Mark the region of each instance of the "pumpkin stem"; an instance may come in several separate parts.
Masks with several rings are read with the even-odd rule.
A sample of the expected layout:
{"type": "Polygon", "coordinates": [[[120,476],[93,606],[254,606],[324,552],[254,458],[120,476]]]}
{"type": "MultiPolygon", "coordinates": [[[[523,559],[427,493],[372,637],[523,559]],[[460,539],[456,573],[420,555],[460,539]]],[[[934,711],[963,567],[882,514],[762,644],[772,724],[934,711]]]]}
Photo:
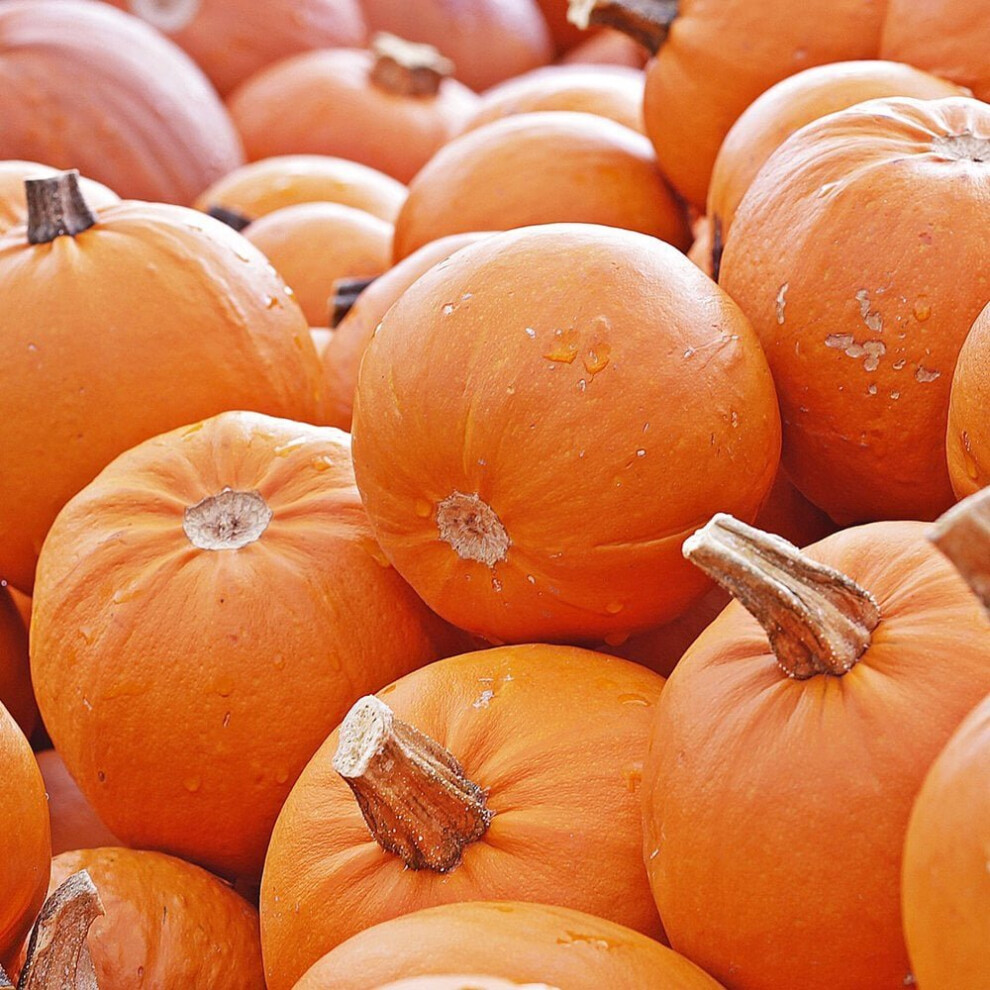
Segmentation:
{"type": "Polygon", "coordinates": [[[25,964],[17,986],[19,990],[99,990],[87,940],[88,932],[93,921],[105,913],[99,894],[88,872],[84,869],[68,877],[45,901],[30,937],[25,964]]]}
{"type": "Polygon", "coordinates": [[[218,205],[211,205],[207,211],[208,215],[224,223],[239,232],[244,230],[253,221],[248,216],[235,210],[218,205]]]}
{"type": "Polygon", "coordinates": [[[370,47],[376,59],[370,75],[371,81],[380,88],[394,95],[421,97],[436,96],[443,80],[454,73],[454,64],[431,45],[413,43],[386,32],[378,32],[372,39],[370,47]]]}
{"type": "Polygon", "coordinates": [[[986,608],[990,611],[990,488],[984,488],[966,498],[940,516],[927,536],[953,564],[986,608]]]}
{"type": "Polygon", "coordinates": [[[843,675],[850,670],[867,648],[881,615],[874,597],[845,575],[804,555],[798,548],[783,539],[747,525],[721,512],[683,544],[683,555],[731,593],[765,628],[778,663],[787,676],[803,680],[819,674],[843,675]]]}
{"type": "Polygon", "coordinates": [[[680,0],[570,0],[567,20],[584,31],[591,25],[600,25],[618,29],[646,48],[652,55],[656,55],[665,42],[671,26],[679,13],[680,0]]]}
{"type": "Polygon", "coordinates": [[[203,0],[129,0],[129,8],[133,14],[143,19],[162,32],[177,32],[189,25],[195,19],[203,0]]]}
{"type": "Polygon", "coordinates": [[[455,491],[437,505],[437,524],[440,538],[449,543],[461,559],[478,561],[491,567],[505,559],[511,541],[505,528],[495,511],[476,494],[467,494],[455,491]]]}
{"type": "Polygon", "coordinates": [[[98,219],[86,202],[79,185],[79,170],[70,170],[49,177],[24,180],[28,211],[27,226],[29,244],[49,243],[64,235],[75,236],[95,225],[98,219]]]}
{"type": "Polygon", "coordinates": [[[363,291],[375,280],[377,276],[354,276],[335,280],[332,284],[330,328],[335,329],[350,311],[363,291]]]}
{"type": "Polygon", "coordinates": [[[460,764],[447,750],[415,728],[395,718],[390,708],[374,696],[365,696],[354,705],[340,726],[338,747],[332,765],[352,789],[373,837],[384,850],[399,855],[408,868],[416,870],[427,868],[441,873],[450,871],[460,863],[464,847],[483,836],[495,812],[487,808],[483,790],[466,777],[460,764]]]}
{"type": "Polygon", "coordinates": [[[199,549],[210,550],[237,550],[259,539],[267,527],[273,514],[262,496],[256,491],[235,491],[228,487],[215,495],[207,497],[184,510],[183,529],[190,542],[199,549]]]}

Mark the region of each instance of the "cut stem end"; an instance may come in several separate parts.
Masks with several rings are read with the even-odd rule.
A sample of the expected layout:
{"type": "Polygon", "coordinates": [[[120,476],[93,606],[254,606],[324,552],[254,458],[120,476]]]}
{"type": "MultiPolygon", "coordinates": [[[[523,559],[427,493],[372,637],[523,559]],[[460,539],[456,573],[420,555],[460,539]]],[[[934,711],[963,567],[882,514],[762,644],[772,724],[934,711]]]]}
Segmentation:
{"type": "Polygon", "coordinates": [[[954,565],[986,608],[990,611],[990,488],[984,488],[964,499],[941,516],[929,532],[928,538],[954,565]]]}
{"type": "Polygon", "coordinates": [[[571,23],[583,30],[596,25],[618,29],[646,48],[652,55],[656,55],[665,42],[671,26],[678,15],[680,0],[570,0],[567,18],[571,23]]]}
{"type": "Polygon", "coordinates": [[[507,532],[495,511],[475,493],[469,494],[455,491],[437,505],[437,524],[440,538],[449,544],[462,559],[478,561],[490,567],[505,559],[511,542],[507,532]]]}
{"type": "Polygon", "coordinates": [[[62,236],[75,236],[97,224],[97,217],[87,203],[80,188],[78,170],[69,170],[50,177],[25,180],[25,189],[28,211],[27,221],[28,241],[32,244],[50,243],[62,236]]]}
{"type": "Polygon", "coordinates": [[[444,79],[453,74],[455,64],[430,45],[413,43],[386,32],[380,32],[373,36],[370,47],[376,59],[371,72],[371,80],[375,85],[391,94],[416,97],[427,97],[436,96],[444,79]]]}
{"type": "Polygon", "coordinates": [[[207,497],[184,510],[183,529],[190,542],[200,550],[237,550],[259,539],[267,527],[274,514],[258,491],[235,491],[228,487],[215,495],[207,497]]]}

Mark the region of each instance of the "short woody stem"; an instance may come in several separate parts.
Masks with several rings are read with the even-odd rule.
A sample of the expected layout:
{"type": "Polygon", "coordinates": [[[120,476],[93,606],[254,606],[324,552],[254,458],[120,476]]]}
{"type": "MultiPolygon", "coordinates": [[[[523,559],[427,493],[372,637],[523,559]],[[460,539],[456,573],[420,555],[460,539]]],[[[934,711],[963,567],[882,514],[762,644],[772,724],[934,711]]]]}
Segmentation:
{"type": "Polygon", "coordinates": [[[375,63],[371,71],[371,81],[378,87],[396,95],[420,97],[436,96],[443,80],[454,73],[454,64],[446,58],[433,46],[409,42],[392,34],[382,32],[373,36],[370,47],[375,57],[375,63]]]}
{"type": "Polygon", "coordinates": [[[31,935],[25,965],[18,983],[18,990],[99,990],[87,941],[88,930],[94,920],[105,913],[98,892],[88,872],[83,870],[67,878],[46,900],[31,935]]]}
{"type": "Polygon", "coordinates": [[[927,536],[953,564],[986,608],[990,611],[990,488],[985,488],[968,497],[950,509],[938,519],[927,536]]]}
{"type": "Polygon", "coordinates": [[[747,525],[726,514],[719,514],[683,544],[683,555],[731,593],[764,627],[780,668],[791,678],[806,679],[818,674],[843,675],[851,669],[870,645],[871,634],[880,621],[880,609],[871,594],[842,573],[808,558],[796,547],[781,538],[747,525]]]}
{"type": "Polygon", "coordinates": [[[680,0],[570,0],[568,20],[584,31],[594,24],[618,29],[646,48],[651,54],[656,55],[665,42],[671,26],[679,13],[680,0]]]}
{"type": "Polygon", "coordinates": [[[460,863],[464,848],[484,835],[495,812],[487,808],[482,788],[467,778],[460,764],[447,750],[415,728],[395,718],[388,706],[373,696],[365,696],[354,705],[340,727],[338,749],[332,765],[352,789],[373,837],[383,849],[399,856],[408,868],[449,872],[460,863]]]}
{"type": "Polygon", "coordinates": [[[253,221],[248,216],[235,210],[218,205],[211,205],[207,211],[208,215],[222,222],[236,231],[243,231],[253,221]]]}
{"type": "Polygon", "coordinates": [[[333,282],[332,286],[330,324],[331,329],[336,328],[351,310],[361,293],[375,280],[377,276],[358,276],[338,279],[333,282]]]}
{"type": "Polygon", "coordinates": [[[28,211],[27,225],[29,244],[49,243],[64,235],[75,236],[95,225],[98,219],[86,202],[79,185],[79,174],[77,170],[70,170],[50,177],[24,180],[28,211]]]}

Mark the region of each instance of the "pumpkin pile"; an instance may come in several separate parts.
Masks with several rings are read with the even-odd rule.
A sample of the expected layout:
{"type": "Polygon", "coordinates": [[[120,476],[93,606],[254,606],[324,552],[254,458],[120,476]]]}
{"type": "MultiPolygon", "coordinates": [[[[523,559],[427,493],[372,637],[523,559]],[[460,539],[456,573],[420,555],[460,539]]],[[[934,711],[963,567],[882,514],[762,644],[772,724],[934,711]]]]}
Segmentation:
{"type": "Polygon", "coordinates": [[[0,767],[0,990],[988,990],[990,983],[990,107],[990,7],[982,0],[763,0],[6,0],[0,6],[0,767]]]}

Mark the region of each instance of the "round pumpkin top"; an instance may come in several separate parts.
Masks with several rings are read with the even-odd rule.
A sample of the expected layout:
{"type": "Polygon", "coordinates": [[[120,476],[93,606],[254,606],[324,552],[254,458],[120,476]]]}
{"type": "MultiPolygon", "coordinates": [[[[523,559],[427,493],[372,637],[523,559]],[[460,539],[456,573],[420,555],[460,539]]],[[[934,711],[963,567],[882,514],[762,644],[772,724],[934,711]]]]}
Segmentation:
{"type": "MultiPolygon", "coordinates": [[[[0,161],[0,234],[4,234],[7,230],[26,222],[28,213],[25,191],[25,179],[56,176],[59,170],[38,163],[23,161],[0,161]]],[[[93,209],[101,209],[119,202],[119,197],[105,186],[90,179],[80,178],[79,182],[87,201],[93,209]]]]}
{"type": "Polygon", "coordinates": [[[719,990],[720,985],[687,959],[658,942],[622,926],[572,909],[520,902],[471,902],[445,905],[416,912],[367,929],[325,955],[295,985],[294,990],[357,990],[399,978],[479,968],[517,983],[538,982],[575,990],[600,990],[604,987],[627,987],[642,990],[719,990]]]}
{"type": "MultiPolygon", "coordinates": [[[[371,833],[350,786],[364,802],[368,785],[345,783],[345,755],[362,716],[356,711],[318,750],[287,799],[269,846],[262,886],[263,941],[270,988],[287,988],[324,952],[372,924],[434,904],[491,897],[558,903],[604,916],[655,936],[662,932],[642,869],[638,791],[641,753],[663,678],[635,664],[570,647],[528,645],[493,649],[441,660],[382,689],[378,696],[395,717],[444,748],[458,763],[465,779],[485,794],[480,828],[443,862],[413,833],[411,849],[390,852],[371,833]]],[[[433,780],[414,781],[413,771],[390,771],[391,787],[413,788],[436,821],[451,812],[433,780]]],[[[385,820],[391,812],[371,810],[374,817],[385,820]]],[[[387,794],[381,808],[398,807],[387,794]]]]}

